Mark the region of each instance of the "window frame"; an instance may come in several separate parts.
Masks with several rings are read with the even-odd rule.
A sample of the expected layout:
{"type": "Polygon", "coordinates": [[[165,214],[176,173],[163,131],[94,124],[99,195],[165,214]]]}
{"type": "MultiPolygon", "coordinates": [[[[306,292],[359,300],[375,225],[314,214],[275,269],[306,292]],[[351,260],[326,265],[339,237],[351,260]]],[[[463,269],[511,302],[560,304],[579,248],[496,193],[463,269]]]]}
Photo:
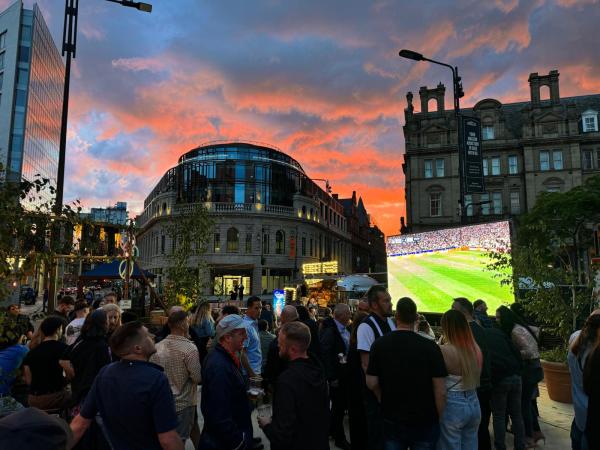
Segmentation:
{"type": "Polygon", "coordinates": [[[442,217],[442,192],[433,192],[429,194],[429,207],[430,217],[442,217]],[[438,213],[434,214],[434,201],[435,202],[436,212],[438,213]],[[433,197],[436,196],[436,198],[433,197]]]}
{"type": "Polygon", "coordinates": [[[433,178],[433,173],[434,175],[433,168],[433,160],[431,159],[425,159],[424,162],[424,178],[433,178]]]}
{"type": "Polygon", "coordinates": [[[487,124],[482,126],[482,140],[494,140],[495,138],[495,130],[493,125],[492,125],[487,124]]]}
{"type": "Polygon", "coordinates": [[[552,151],[552,166],[553,170],[562,170],[564,169],[564,165],[563,152],[561,149],[557,149],[552,151]],[[557,161],[560,161],[560,167],[557,167],[557,161]],[[556,155],[560,155],[559,159],[556,158],[556,155]]]}
{"type": "Polygon", "coordinates": [[[540,171],[547,171],[551,170],[550,153],[548,150],[541,150],[539,153],[539,163],[540,171]],[[546,159],[545,161],[543,161],[543,160],[542,156],[545,155],[546,159]],[[544,169],[544,162],[546,165],[544,169]]]}
{"type": "Polygon", "coordinates": [[[515,215],[521,213],[520,202],[520,192],[518,191],[511,191],[509,195],[510,209],[510,213],[515,215]],[[516,202],[514,201],[516,198],[516,202]]]}
{"type": "Polygon", "coordinates": [[[445,176],[445,160],[442,158],[439,158],[435,159],[435,174],[437,178],[440,178],[445,176]],[[441,162],[441,167],[440,165],[441,162]]]}
{"type": "Polygon", "coordinates": [[[519,173],[518,160],[518,156],[516,155],[509,155],[508,158],[508,169],[509,175],[515,175],[519,173]],[[514,162],[514,164],[510,163],[514,162]]]}
{"type": "Polygon", "coordinates": [[[500,176],[502,172],[501,167],[501,159],[498,155],[497,157],[492,157],[491,160],[492,164],[491,165],[491,175],[494,176],[500,176]]]}

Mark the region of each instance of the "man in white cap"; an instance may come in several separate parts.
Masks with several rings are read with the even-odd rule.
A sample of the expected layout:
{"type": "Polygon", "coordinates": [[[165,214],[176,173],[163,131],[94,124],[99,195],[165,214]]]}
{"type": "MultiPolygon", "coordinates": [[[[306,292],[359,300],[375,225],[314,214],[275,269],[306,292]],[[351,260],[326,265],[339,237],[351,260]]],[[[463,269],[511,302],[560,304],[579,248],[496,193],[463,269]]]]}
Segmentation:
{"type": "Polygon", "coordinates": [[[216,326],[216,339],[217,343],[205,360],[202,372],[202,380],[201,411],[204,418],[204,426],[198,449],[200,450],[216,448],[226,450],[253,448],[252,429],[250,405],[238,355],[242,348],[247,337],[246,326],[242,317],[236,314],[225,316],[216,326]]]}

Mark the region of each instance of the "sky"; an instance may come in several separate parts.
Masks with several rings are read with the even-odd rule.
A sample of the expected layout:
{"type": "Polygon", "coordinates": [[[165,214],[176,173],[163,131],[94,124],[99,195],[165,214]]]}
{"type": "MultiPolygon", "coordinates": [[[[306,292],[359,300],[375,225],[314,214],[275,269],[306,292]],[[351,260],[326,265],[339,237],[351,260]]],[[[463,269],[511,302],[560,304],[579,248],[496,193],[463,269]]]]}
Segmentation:
{"type": "MultiPolygon", "coordinates": [[[[487,97],[505,102],[529,100],[528,76],[532,72],[543,74],[559,69],[561,97],[600,92],[600,47],[598,43],[600,0],[249,0],[147,0],[154,5],[151,15],[101,0],[81,0],[77,54],[72,71],[65,190],[65,200],[80,199],[85,207],[100,207],[126,200],[133,215],[142,211],[144,198],[180,155],[206,141],[238,139],[266,142],[297,158],[310,177],[329,179],[334,192],[345,198],[355,192],[362,197],[374,223],[388,235],[398,233],[405,206],[402,166],[404,149],[403,126],[407,91],[415,93],[415,108],[419,110],[418,91],[421,86],[435,87],[440,81],[448,85],[446,105],[451,106],[451,73],[445,68],[398,58],[398,51],[404,47],[459,66],[465,92],[462,105],[468,107],[487,97]]],[[[39,5],[57,44],[61,43],[64,6],[62,0],[39,0],[39,5]]],[[[0,0],[1,11],[14,0],[0,0]]]]}

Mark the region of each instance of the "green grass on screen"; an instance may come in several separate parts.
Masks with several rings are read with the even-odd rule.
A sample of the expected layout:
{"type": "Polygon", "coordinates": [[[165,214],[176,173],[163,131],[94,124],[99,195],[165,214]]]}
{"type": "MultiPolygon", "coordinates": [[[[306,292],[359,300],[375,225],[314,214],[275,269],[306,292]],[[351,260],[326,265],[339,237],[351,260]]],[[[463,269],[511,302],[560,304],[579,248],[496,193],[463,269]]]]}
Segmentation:
{"type": "Polygon", "coordinates": [[[419,311],[426,312],[444,312],[451,308],[452,298],[459,297],[465,297],[472,301],[479,299],[485,300],[489,308],[488,314],[493,314],[498,306],[514,302],[514,297],[511,286],[500,285],[500,278],[494,277],[498,274],[485,269],[489,260],[485,255],[485,251],[477,250],[451,250],[453,251],[426,253],[417,255],[399,256],[388,257],[388,285],[390,293],[394,302],[404,296],[411,297],[416,303],[419,311]]]}

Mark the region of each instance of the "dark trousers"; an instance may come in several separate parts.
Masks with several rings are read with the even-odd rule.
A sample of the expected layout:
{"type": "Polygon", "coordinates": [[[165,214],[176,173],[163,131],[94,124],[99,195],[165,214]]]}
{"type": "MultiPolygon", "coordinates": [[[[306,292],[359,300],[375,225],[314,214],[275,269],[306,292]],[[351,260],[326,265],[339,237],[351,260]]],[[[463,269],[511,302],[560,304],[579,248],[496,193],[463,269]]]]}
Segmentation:
{"type": "Polygon", "coordinates": [[[517,375],[506,378],[493,386],[491,403],[493,415],[494,445],[496,450],[506,450],[505,436],[506,432],[506,414],[510,416],[512,423],[512,430],[514,437],[514,446],[515,450],[523,450],[525,445],[524,438],[524,427],[522,418],[521,401],[521,378],[517,375]]]}
{"type": "Polygon", "coordinates": [[[383,450],[434,450],[439,437],[440,432],[438,424],[424,425],[408,424],[403,422],[384,420],[382,425],[383,439],[383,450]]]}
{"type": "Polygon", "coordinates": [[[337,387],[330,387],[331,412],[330,433],[334,438],[336,442],[342,442],[347,441],[344,429],[343,422],[346,410],[348,409],[347,389],[340,385],[337,387]]]}
{"type": "Polygon", "coordinates": [[[383,422],[380,405],[372,391],[365,389],[364,394],[365,408],[367,421],[368,443],[368,450],[382,450],[383,446],[383,441],[382,437],[383,431],[383,422]]]}
{"type": "Polygon", "coordinates": [[[478,450],[491,450],[491,440],[489,432],[489,427],[491,412],[491,390],[478,390],[477,394],[479,402],[481,414],[481,419],[478,430],[478,450]]]}
{"type": "Polygon", "coordinates": [[[348,393],[348,405],[349,427],[350,441],[352,450],[367,450],[368,434],[366,426],[367,420],[365,406],[360,386],[350,386],[348,393]]]}

